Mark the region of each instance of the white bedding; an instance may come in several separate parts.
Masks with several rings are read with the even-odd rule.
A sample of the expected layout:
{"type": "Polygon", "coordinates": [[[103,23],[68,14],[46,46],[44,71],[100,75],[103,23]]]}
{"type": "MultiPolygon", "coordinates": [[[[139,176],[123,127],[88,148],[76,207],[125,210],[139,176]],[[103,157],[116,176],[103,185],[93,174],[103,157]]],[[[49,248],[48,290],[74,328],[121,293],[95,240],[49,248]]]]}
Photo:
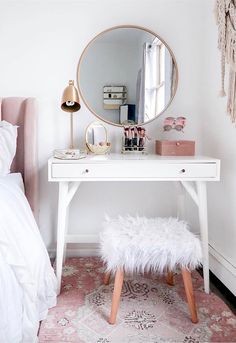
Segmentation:
{"type": "Polygon", "coordinates": [[[10,174],[10,167],[11,165],[16,152],[17,129],[18,127],[8,122],[3,120],[4,121],[0,121],[0,176],[6,176],[9,172],[10,174]]]}
{"type": "Polygon", "coordinates": [[[0,178],[0,180],[2,179],[3,182],[7,184],[14,185],[17,187],[19,187],[24,193],[25,189],[24,191],[24,186],[23,179],[21,173],[11,173],[7,175],[4,178],[0,178]]]}
{"type": "Polygon", "coordinates": [[[42,240],[36,223],[29,205],[22,190],[23,182],[20,174],[10,174],[4,177],[0,177],[0,343],[33,343],[36,338],[39,325],[39,321],[45,319],[49,308],[55,306],[56,302],[56,278],[53,270],[51,266],[47,251],[42,240]]]}

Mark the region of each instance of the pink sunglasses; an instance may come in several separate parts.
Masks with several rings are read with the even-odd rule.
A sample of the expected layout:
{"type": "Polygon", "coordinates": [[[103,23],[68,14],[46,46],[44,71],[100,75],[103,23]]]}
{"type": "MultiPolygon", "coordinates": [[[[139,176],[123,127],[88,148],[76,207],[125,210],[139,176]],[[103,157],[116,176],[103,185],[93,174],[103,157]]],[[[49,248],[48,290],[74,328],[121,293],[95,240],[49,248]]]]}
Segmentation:
{"type": "Polygon", "coordinates": [[[186,122],[186,118],[184,117],[178,117],[176,118],[172,117],[169,117],[165,118],[163,127],[164,131],[171,131],[169,130],[174,129],[178,131],[182,131],[185,126],[186,122]]]}

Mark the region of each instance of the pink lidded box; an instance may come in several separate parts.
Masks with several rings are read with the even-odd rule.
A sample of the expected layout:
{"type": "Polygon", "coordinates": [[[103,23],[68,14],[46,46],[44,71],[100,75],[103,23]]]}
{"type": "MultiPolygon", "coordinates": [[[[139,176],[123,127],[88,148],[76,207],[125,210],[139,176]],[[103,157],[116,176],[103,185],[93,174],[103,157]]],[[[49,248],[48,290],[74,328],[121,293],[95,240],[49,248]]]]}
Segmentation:
{"type": "Polygon", "coordinates": [[[195,154],[195,141],[183,140],[156,140],[156,154],[162,155],[165,156],[194,156],[195,154]]]}

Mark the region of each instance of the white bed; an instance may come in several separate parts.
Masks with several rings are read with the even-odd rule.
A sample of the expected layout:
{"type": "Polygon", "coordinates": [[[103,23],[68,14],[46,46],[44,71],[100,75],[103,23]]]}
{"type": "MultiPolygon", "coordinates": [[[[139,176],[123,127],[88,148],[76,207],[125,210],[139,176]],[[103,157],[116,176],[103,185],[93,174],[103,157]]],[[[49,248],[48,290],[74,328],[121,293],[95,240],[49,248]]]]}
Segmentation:
{"type": "MultiPolygon", "coordinates": [[[[11,173],[6,176],[0,177],[0,343],[33,343],[37,341],[37,335],[40,321],[46,318],[48,309],[56,305],[56,278],[53,270],[51,266],[48,254],[43,242],[32,211],[37,208],[36,185],[35,169],[31,167],[27,174],[24,169],[21,173],[11,173]],[[26,194],[30,195],[27,200],[26,194]]],[[[28,118],[24,117],[24,124],[28,118]]],[[[14,168],[17,172],[17,163],[14,168]]],[[[26,148],[23,155],[27,154],[26,148]]],[[[28,150],[32,150],[32,145],[28,150]]],[[[26,131],[23,136],[27,134],[26,131]]]]}
{"type": "Polygon", "coordinates": [[[2,179],[3,182],[6,182],[6,184],[13,185],[19,188],[25,193],[25,191],[23,179],[21,173],[11,173],[6,176],[1,178],[0,176],[0,180],[2,179]]]}

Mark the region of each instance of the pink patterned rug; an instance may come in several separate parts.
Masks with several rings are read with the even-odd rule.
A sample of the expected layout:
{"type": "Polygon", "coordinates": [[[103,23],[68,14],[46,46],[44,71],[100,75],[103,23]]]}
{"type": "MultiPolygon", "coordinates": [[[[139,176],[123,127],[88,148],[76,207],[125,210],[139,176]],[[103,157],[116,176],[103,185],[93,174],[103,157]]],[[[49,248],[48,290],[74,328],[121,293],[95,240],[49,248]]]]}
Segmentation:
{"type": "Polygon", "coordinates": [[[42,323],[39,338],[40,343],[52,342],[59,343],[65,342],[88,343],[146,343],[173,342],[190,343],[221,342],[236,342],[236,318],[220,298],[213,293],[206,295],[203,291],[203,279],[196,271],[192,275],[198,309],[199,324],[191,324],[187,305],[185,301],[185,295],[181,275],[175,275],[175,287],[168,286],[163,278],[149,275],[145,276],[126,277],[123,289],[121,302],[116,325],[108,325],[107,320],[110,311],[112,290],[112,284],[106,287],[102,284],[104,268],[100,259],[96,257],[72,258],[67,260],[63,272],[62,291],[56,307],[51,309],[46,320],[42,323]]]}

